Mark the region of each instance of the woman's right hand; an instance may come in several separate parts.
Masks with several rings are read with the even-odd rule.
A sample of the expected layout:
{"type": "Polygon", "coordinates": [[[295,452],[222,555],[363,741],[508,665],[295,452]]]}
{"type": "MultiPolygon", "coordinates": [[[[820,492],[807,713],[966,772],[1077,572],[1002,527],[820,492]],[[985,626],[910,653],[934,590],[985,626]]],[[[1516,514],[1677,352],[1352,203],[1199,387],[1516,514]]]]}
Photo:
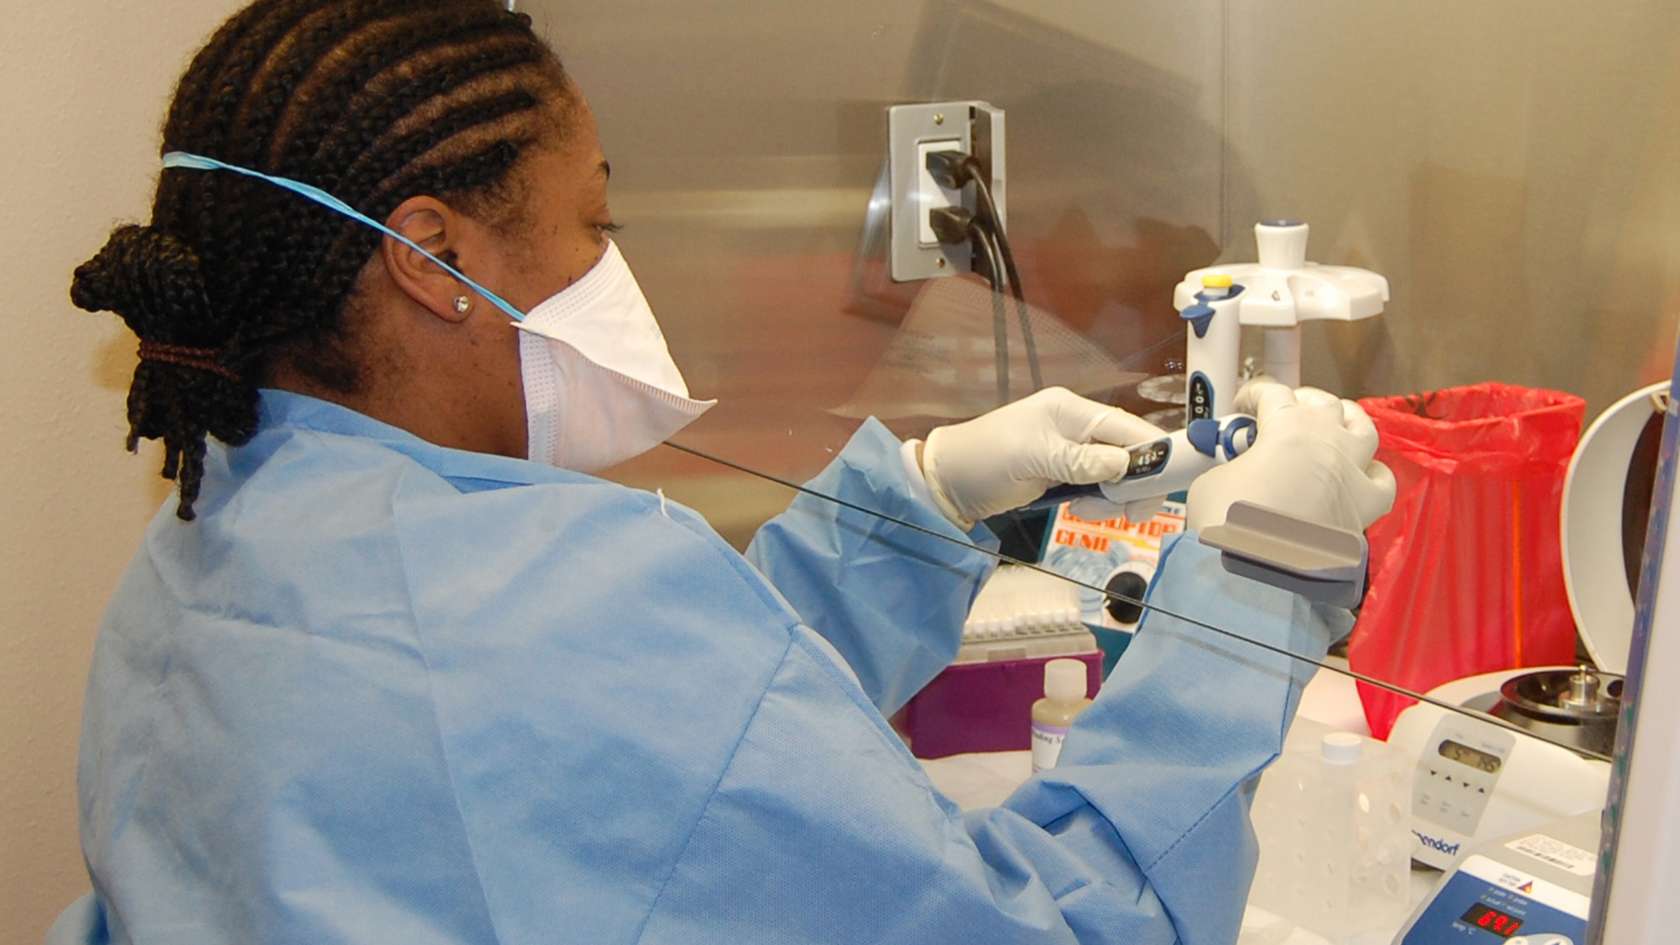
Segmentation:
{"type": "Polygon", "coordinates": [[[1314,388],[1291,389],[1274,381],[1260,380],[1246,385],[1236,398],[1236,410],[1255,415],[1258,425],[1255,443],[1244,455],[1199,477],[1188,492],[1187,527],[1195,531],[1224,523],[1229,506],[1242,500],[1312,523],[1360,533],[1392,508],[1397,488],[1392,471],[1374,459],[1379,437],[1371,420],[1357,404],[1314,388]]]}

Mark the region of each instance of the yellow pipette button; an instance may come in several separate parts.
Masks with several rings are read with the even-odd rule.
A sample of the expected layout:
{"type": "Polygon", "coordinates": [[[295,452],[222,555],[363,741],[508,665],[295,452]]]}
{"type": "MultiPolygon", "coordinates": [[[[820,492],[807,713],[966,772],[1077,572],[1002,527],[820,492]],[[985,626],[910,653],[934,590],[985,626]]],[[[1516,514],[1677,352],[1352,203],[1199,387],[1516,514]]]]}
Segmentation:
{"type": "Polygon", "coordinates": [[[1205,274],[1201,280],[1203,288],[1214,288],[1227,289],[1233,286],[1233,282],[1232,277],[1226,274],[1221,273],[1205,274]]]}

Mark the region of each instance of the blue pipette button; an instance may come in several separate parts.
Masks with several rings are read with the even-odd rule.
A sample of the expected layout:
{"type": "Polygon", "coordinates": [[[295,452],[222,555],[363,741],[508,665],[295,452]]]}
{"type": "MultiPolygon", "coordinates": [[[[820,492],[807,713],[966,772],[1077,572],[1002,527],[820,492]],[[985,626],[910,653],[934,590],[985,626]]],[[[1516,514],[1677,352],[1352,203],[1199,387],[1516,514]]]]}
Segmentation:
{"type": "Polygon", "coordinates": [[[1179,316],[1190,323],[1198,338],[1205,337],[1208,328],[1216,312],[1211,306],[1199,303],[1184,309],[1179,316]]]}
{"type": "MultiPolygon", "coordinates": [[[[1218,436],[1219,444],[1228,460],[1233,459],[1252,445],[1253,436],[1257,433],[1257,423],[1253,418],[1239,417],[1228,423],[1218,436]],[[1240,439],[1241,447],[1237,446],[1240,439]]],[[[1210,451],[1208,455],[1213,455],[1210,451]]]]}
{"type": "Polygon", "coordinates": [[[1215,457],[1220,443],[1220,423],[1215,419],[1199,419],[1189,422],[1187,429],[1187,437],[1193,448],[1207,457],[1215,457]]]}

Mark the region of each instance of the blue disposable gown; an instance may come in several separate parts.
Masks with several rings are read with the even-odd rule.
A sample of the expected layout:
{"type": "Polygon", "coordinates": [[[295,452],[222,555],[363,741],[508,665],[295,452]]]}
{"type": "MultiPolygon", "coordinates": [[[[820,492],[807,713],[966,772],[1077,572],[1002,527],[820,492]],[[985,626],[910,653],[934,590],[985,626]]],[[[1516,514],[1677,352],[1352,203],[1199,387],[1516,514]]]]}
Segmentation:
{"type": "MultiPolygon", "coordinates": [[[[54,941],[184,944],[524,943],[1229,943],[1235,938],[1256,854],[1245,811],[1256,773],[1276,755],[1306,674],[1300,665],[1155,613],[1066,743],[1060,767],[1027,783],[1001,808],[964,813],[934,789],[884,719],[954,656],[965,612],[991,564],[985,552],[808,496],[764,528],[744,559],[687,508],[598,479],[515,460],[442,449],[334,405],[267,391],[258,436],[242,449],[213,451],[195,525],[160,512],[116,595],[96,646],[80,752],[80,826],[95,891],[60,919],[54,941]]],[[[1348,621],[1277,591],[1231,578],[1192,536],[1172,548],[1152,597],[1158,605],[1317,656],[1348,621]]],[[[815,484],[816,489],[956,540],[964,537],[912,492],[892,435],[871,421],[815,484]]]]}

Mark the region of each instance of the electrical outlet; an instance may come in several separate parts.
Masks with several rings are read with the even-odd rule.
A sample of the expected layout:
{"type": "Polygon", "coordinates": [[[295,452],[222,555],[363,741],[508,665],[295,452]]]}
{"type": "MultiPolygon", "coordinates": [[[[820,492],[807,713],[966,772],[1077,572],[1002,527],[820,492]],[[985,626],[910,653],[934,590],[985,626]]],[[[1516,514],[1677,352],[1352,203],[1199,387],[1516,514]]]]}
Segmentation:
{"type": "Polygon", "coordinates": [[[927,155],[947,150],[975,155],[987,176],[1001,215],[1005,214],[1003,195],[1004,113],[982,101],[954,102],[896,106],[889,109],[889,171],[891,195],[891,271],[893,280],[903,282],[960,274],[972,270],[971,251],[967,245],[940,245],[930,225],[931,213],[940,207],[957,206],[976,211],[974,187],[952,190],[940,187],[927,169],[927,155]]]}
{"type": "Polygon", "coordinates": [[[931,224],[931,216],[934,210],[949,207],[961,207],[965,205],[963,189],[948,189],[940,186],[928,169],[927,159],[930,154],[944,152],[967,153],[961,141],[953,140],[918,143],[916,160],[919,170],[915,209],[918,220],[918,244],[923,247],[936,247],[939,242],[931,224]]]}

